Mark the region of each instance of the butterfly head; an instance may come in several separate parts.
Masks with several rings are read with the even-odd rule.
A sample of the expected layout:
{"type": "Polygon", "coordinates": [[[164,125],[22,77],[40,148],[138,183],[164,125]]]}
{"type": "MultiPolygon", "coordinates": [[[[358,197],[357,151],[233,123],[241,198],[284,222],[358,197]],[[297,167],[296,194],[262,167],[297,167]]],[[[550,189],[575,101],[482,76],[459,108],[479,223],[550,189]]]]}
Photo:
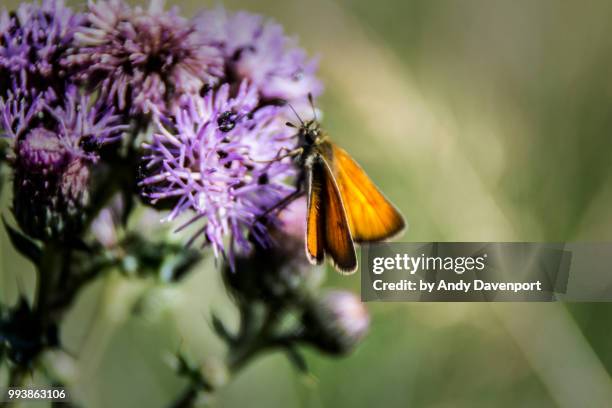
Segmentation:
{"type": "Polygon", "coordinates": [[[312,108],[313,118],[309,120],[303,120],[290,103],[289,106],[299,121],[299,125],[291,123],[287,123],[287,125],[298,129],[297,135],[300,141],[299,145],[304,146],[311,146],[319,144],[323,141],[323,134],[317,115],[312,96],[310,93],[308,97],[311,108],[312,108]]]}
{"type": "Polygon", "coordinates": [[[318,121],[313,119],[302,124],[299,129],[299,137],[303,144],[309,146],[318,144],[321,137],[322,133],[320,125],[318,121]]]}

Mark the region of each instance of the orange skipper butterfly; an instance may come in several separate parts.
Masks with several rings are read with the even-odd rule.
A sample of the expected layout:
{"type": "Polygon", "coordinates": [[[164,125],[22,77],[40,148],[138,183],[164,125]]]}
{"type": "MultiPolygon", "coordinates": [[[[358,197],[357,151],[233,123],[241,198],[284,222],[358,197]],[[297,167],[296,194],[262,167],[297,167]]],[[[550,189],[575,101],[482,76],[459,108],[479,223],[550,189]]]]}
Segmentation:
{"type": "Polygon", "coordinates": [[[405,228],[405,221],[400,213],[379,190],[363,170],[346,151],[334,144],[321,128],[316,116],[311,95],[309,99],[313,109],[314,119],[305,122],[296,114],[300,122],[299,126],[290,123],[286,125],[297,128],[298,147],[281,157],[295,157],[301,171],[297,178],[296,192],[287,197],[269,211],[282,208],[305,191],[308,196],[307,222],[305,246],[308,259],[314,264],[321,264],[327,254],[331,259],[332,263],[339,272],[346,274],[353,273],[357,268],[357,261],[355,243],[373,242],[385,240],[400,233],[405,228]]]}

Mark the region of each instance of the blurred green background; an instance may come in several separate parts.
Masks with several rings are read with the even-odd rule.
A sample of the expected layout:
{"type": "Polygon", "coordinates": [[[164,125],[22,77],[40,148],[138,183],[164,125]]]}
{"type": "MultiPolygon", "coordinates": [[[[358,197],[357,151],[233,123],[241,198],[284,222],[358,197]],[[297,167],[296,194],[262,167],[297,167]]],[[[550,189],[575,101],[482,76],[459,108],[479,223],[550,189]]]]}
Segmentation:
{"type": "MultiPolygon", "coordinates": [[[[319,104],[325,115],[324,124],[337,143],[348,149],[405,215],[410,225],[403,241],[612,241],[612,3],[608,1],[396,0],[390,1],[342,0],[286,1],[226,1],[226,7],[264,13],[280,21],[312,55],[320,55],[320,75],[327,89],[319,104]]],[[[612,306],[608,304],[394,304],[368,304],[373,317],[370,334],[356,352],[346,359],[329,359],[307,351],[312,377],[299,376],[282,355],[270,355],[256,361],[209,401],[212,406],[235,407],[417,407],[612,406],[612,306]]],[[[180,347],[203,359],[224,353],[208,322],[211,308],[230,320],[236,318],[212,261],[176,288],[155,288],[114,276],[94,284],[83,293],[62,332],[65,345],[79,358],[76,366],[53,355],[66,378],[72,378],[79,400],[89,407],[165,406],[183,387],[163,358],[180,347]]],[[[16,300],[18,279],[31,288],[33,270],[14,253],[3,231],[0,235],[0,299],[9,302],[16,300]]],[[[329,270],[325,286],[359,289],[359,276],[341,277],[329,270]]],[[[199,7],[217,4],[168,0],[186,15],[193,15],[199,7]]],[[[8,213],[8,198],[5,190],[2,213],[8,213]]]]}

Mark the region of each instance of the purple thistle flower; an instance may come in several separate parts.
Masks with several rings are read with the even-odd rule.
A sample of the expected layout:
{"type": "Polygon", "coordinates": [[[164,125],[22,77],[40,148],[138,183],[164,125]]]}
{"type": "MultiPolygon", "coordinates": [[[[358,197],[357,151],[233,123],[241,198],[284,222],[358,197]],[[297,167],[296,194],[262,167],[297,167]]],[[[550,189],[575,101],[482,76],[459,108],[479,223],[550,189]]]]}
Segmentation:
{"type": "Polygon", "coordinates": [[[44,106],[40,113],[44,116],[35,126],[18,135],[14,142],[12,163],[14,168],[13,191],[14,195],[13,210],[20,227],[32,237],[42,239],[62,239],[78,232],[83,225],[86,215],[86,209],[89,204],[89,185],[92,166],[98,161],[97,149],[102,145],[117,140],[126,127],[118,122],[119,118],[110,111],[101,110],[90,103],[90,98],[79,93],[75,86],[70,86],[66,92],[64,105],[52,107],[43,102],[44,106]]]}
{"type": "Polygon", "coordinates": [[[150,153],[145,171],[149,176],[142,181],[144,195],[154,202],[171,200],[173,209],[165,220],[173,220],[186,211],[195,213],[180,229],[198,221],[205,222],[191,240],[203,235],[206,243],[211,243],[216,254],[228,255],[233,266],[234,250],[243,251],[250,249],[249,234],[256,240],[263,243],[268,238],[260,223],[256,222],[259,216],[292,191],[292,187],[286,185],[284,180],[294,175],[294,168],[290,160],[272,160],[292,145],[291,130],[286,127],[279,112],[280,107],[268,106],[255,110],[259,103],[257,88],[243,82],[234,97],[230,97],[230,84],[224,84],[216,91],[208,92],[204,97],[194,96],[186,97],[171,117],[156,118],[157,130],[149,147],[150,153]],[[229,237],[229,246],[224,245],[224,239],[229,237]]]}
{"type": "Polygon", "coordinates": [[[200,13],[196,18],[197,28],[221,50],[225,59],[228,79],[237,81],[248,80],[256,86],[263,97],[269,100],[279,99],[292,102],[304,102],[309,92],[317,97],[322,91],[322,84],[315,75],[318,63],[314,60],[309,60],[305,51],[297,46],[297,40],[285,36],[282,25],[270,20],[266,21],[262,16],[245,12],[230,13],[222,8],[200,13]]]}
{"type": "Polygon", "coordinates": [[[100,91],[101,98],[120,111],[128,110],[130,114],[149,113],[152,105],[161,112],[165,110],[168,103],[173,102],[183,93],[196,93],[217,82],[217,78],[223,75],[223,62],[220,53],[195,31],[193,22],[180,17],[175,10],[163,11],[160,2],[153,0],[148,10],[138,7],[132,8],[121,0],[90,2],[87,16],[89,25],[81,29],[76,35],[78,47],[75,55],[69,58],[69,62],[83,67],[79,78],[100,91]]]}
{"type": "Polygon", "coordinates": [[[0,96],[0,138],[10,138],[11,142],[16,140],[27,131],[35,126],[40,120],[39,114],[43,111],[45,105],[56,99],[54,92],[49,89],[46,93],[29,92],[21,87],[14,86],[7,92],[6,96],[0,96]]]}
{"type": "Polygon", "coordinates": [[[0,13],[0,95],[4,95],[11,87],[10,79],[20,78],[25,88],[37,88],[45,91],[49,85],[59,91],[63,90],[66,77],[66,70],[62,62],[71,46],[76,28],[83,22],[82,15],[73,13],[71,9],[64,7],[64,0],[43,0],[41,5],[37,3],[22,3],[15,12],[9,12],[4,8],[0,13]]]}

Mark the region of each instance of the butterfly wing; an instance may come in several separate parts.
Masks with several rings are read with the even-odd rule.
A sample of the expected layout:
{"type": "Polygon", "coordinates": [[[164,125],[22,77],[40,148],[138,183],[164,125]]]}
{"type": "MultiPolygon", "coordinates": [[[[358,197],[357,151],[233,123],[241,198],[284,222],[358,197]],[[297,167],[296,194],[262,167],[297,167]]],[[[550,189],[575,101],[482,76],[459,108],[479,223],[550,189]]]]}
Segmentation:
{"type": "Polygon", "coordinates": [[[335,267],[343,273],[353,273],[357,268],[357,260],[349,224],[339,191],[330,168],[319,154],[315,154],[312,158],[312,163],[310,167],[307,228],[306,251],[311,262],[321,263],[326,253],[330,256],[335,267]]]}
{"type": "Polygon", "coordinates": [[[332,144],[330,152],[332,157],[326,159],[332,168],[334,177],[341,195],[349,222],[354,242],[367,242],[384,240],[401,232],[405,226],[405,221],[399,212],[377,188],[365,172],[352,158],[346,151],[337,146],[332,144]]]}
{"type": "Polygon", "coordinates": [[[323,224],[322,205],[324,190],[324,176],[321,172],[320,166],[313,166],[309,169],[307,182],[308,188],[307,223],[306,236],[306,253],[310,262],[314,264],[321,264],[324,259],[324,247],[323,224]]]}

